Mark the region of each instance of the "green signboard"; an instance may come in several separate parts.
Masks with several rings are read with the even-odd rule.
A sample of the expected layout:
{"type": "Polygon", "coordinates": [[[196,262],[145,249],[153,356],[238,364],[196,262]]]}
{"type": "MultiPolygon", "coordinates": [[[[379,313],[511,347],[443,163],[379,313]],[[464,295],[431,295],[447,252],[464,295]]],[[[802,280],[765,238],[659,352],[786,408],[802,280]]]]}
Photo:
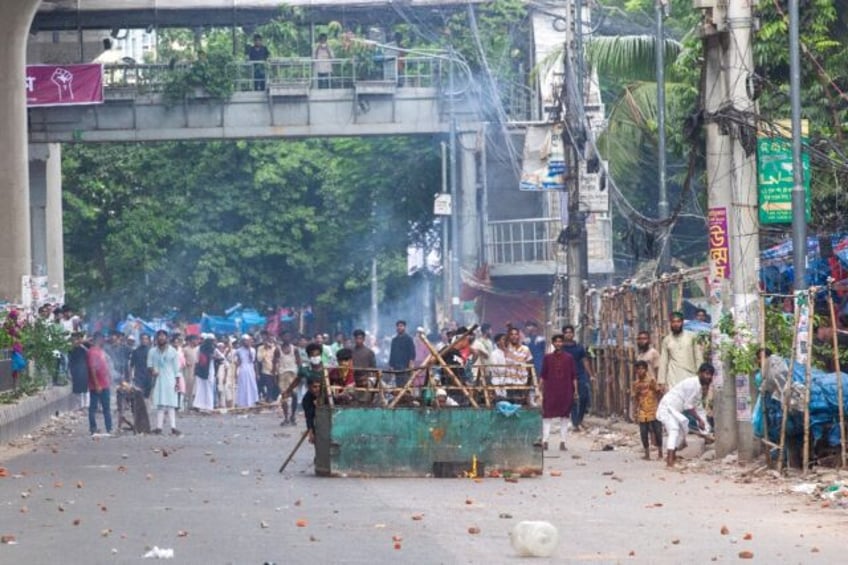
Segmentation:
{"type": "MultiPolygon", "coordinates": [[[[792,201],[793,175],[791,139],[784,137],[759,137],[757,144],[757,160],[759,204],[759,223],[766,224],[792,223],[792,201]]],[[[810,160],[807,151],[802,152],[803,181],[805,196],[805,214],[807,223],[811,221],[810,160]]],[[[806,145],[808,139],[804,137],[801,142],[806,145]]]]}

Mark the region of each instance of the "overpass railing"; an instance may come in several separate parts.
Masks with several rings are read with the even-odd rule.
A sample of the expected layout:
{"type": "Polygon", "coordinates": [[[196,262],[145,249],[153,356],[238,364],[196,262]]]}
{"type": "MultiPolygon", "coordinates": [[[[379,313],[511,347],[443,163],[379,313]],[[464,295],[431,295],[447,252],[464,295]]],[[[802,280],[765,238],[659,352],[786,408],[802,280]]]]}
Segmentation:
{"type": "Polygon", "coordinates": [[[542,218],[540,219],[526,219],[499,221],[489,221],[487,228],[486,260],[489,265],[511,265],[519,263],[540,263],[556,261],[557,239],[562,227],[561,221],[556,218],[542,218]]]}
{"type": "MultiPolygon", "coordinates": [[[[277,87],[297,86],[320,89],[349,89],[359,82],[385,82],[401,87],[425,87],[436,88],[446,82],[447,67],[443,60],[424,57],[408,57],[399,59],[391,59],[378,63],[353,59],[324,59],[296,58],[274,59],[262,62],[244,62],[234,63],[232,91],[262,91],[277,87]],[[319,76],[318,69],[330,71],[319,76]]],[[[163,93],[169,84],[182,79],[197,69],[198,63],[177,63],[173,64],[110,64],[104,66],[104,84],[107,92],[130,91],[140,93],[163,93]]],[[[203,73],[194,73],[201,78],[203,73]]]]}

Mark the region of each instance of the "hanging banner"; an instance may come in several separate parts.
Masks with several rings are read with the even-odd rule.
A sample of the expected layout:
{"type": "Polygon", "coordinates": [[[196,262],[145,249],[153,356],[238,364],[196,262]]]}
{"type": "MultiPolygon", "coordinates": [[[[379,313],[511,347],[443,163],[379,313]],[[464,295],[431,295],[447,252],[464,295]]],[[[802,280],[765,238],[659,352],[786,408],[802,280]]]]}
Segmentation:
{"type": "Polygon", "coordinates": [[[729,241],[727,209],[723,207],[717,207],[715,208],[710,208],[708,214],[709,246],[709,255],[708,257],[714,268],[713,272],[717,278],[730,279],[731,267],[729,259],[729,241]]]}
{"type": "Polygon", "coordinates": [[[103,103],[103,67],[99,64],[78,64],[74,65],[27,65],[26,70],[26,90],[28,107],[98,104],[103,103]]]}
{"type": "Polygon", "coordinates": [[[522,172],[519,189],[528,191],[565,190],[565,175],[566,169],[561,124],[552,126],[529,126],[526,131],[524,147],[522,172]]]}

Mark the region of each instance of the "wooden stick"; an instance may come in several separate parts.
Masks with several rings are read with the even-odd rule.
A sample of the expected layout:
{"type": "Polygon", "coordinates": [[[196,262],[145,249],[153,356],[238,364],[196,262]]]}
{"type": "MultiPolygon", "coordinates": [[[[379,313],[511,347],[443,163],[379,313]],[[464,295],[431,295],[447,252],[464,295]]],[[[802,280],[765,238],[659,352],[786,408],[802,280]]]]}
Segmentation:
{"type": "Polygon", "coordinates": [[[332,408],[334,404],[333,392],[330,385],[328,369],[325,367],[323,370],[323,380],[327,398],[328,405],[332,408]]]}
{"type": "MultiPolygon", "coordinates": [[[[761,295],[759,298],[759,325],[760,365],[761,385],[757,392],[761,401],[761,408],[763,415],[763,439],[768,440],[768,428],[766,404],[766,400],[761,389],[765,379],[765,373],[766,359],[764,351],[766,346],[765,309],[765,298],[761,295]]],[[[770,449],[766,448],[765,457],[768,466],[771,467],[771,458],[770,449]]]]}
{"type": "Polygon", "coordinates": [[[383,407],[386,407],[388,403],[386,402],[384,387],[382,377],[382,371],[377,371],[377,386],[380,403],[383,407]]]}
{"type": "Polygon", "coordinates": [[[837,328],[835,310],[832,294],[832,280],[828,280],[827,297],[831,322],[833,355],[834,365],[837,381],[838,416],[840,429],[841,468],[846,468],[846,450],[844,414],[843,393],[843,381],[839,353],[837,334],[837,328]]]}
{"type": "Polygon", "coordinates": [[[808,291],[808,311],[809,313],[807,326],[808,330],[808,344],[805,368],[805,388],[803,412],[804,422],[803,459],[803,473],[805,474],[809,472],[810,444],[810,413],[809,409],[811,378],[812,338],[812,316],[813,310],[812,306],[815,292],[815,288],[811,287],[808,291]]]}
{"type": "Polygon", "coordinates": [[[778,468],[778,473],[782,472],[785,456],[785,451],[786,429],[794,369],[797,347],[799,314],[800,310],[797,300],[793,299],[793,308],[794,312],[793,323],[793,331],[792,348],[786,384],[784,386],[782,401],[782,407],[781,426],[779,440],[780,447],[779,451],[778,468]]]}
{"type": "MultiPolygon", "coordinates": [[[[431,344],[428,348],[430,354],[420,367],[409,369],[409,372],[413,373],[417,370],[431,365],[433,361],[440,359],[442,355],[450,349],[450,344],[447,344],[440,352],[436,352],[435,348],[431,344]]],[[[389,406],[389,408],[395,408],[401,399],[409,390],[413,385],[414,380],[413,375],[405,384],[389,406]]],[[[455,341],[472,335],[476,330],[478,325],[474,324],[464,333],[460,336],[456,337],[455,341]]],[[[419,332],[419,338],[424,342],[429,343],[426,339],[423,332],[419,332]]]]}
{"type": "Polygon", "coordinates": [[[682,278],[678,283],[678,293],[675,304],[676,304],[675,310],[679,311],[682,309],[683,301],[683,295],[684,281],[682,278]]]}
{"type": "Polygon", "coordinates": [[[442,357],[442,356],[434,347],[425,336],[421,335],[420,338],[430,352],[443,369],[447,372],[456,386],[460,388],[463,393],[468,399],[470,404],[475,408],[479,408],[479,406],[473,397],[464,385],[447,364],[442,357]]]}
{"type": "Polygon", "coordinates": [[[291,451],[289,455],[279,469],[279,473],[282,473],[286,467],[293,458],[295,454],[299,449],[308,435],[309,430],[304,431],[304,432],[292,451],[291,451]]]}
{"type": "Polygon", "coordinates": [[[488,385],[488,374],[486,365],[481,365],[479,369],[477,377],[477,386],[483,389],[484,401],[486,408],[491,408],[491,404],[490,393],[488,385]]]}

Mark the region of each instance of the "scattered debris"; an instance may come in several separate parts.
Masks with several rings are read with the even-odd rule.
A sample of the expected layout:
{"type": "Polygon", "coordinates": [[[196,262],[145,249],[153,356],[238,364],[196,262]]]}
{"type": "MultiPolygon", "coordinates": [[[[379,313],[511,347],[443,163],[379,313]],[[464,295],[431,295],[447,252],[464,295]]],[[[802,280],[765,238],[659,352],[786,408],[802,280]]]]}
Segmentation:
{"type": "Polygon", "coordinates": [[[148,551],[142,556],[143,558],[164,559],[174,559],[174,550],[171,548],[159,548],[158,546],[154,546],[153,548],[148,551]]]}
{"type": "Polygon", "coordinates": [[[729,530],[727,526],[725,525],[723,525],[720,531],[721,535],[727,535],[729,534],[729,530]]]}
{"type": "Polygon", "coordinates": [[[743,550],[738,553],[738,557],[741,559],[753,559],[754,555],[752,551],[747,550],[743,550]]]}
{"type": "Polygon", "coordinates": [[[13,545],[17,543],[16,537],[13,535],[4,535],[0,536],[0,543],[8,545],[13,545]]]}
{"type": "Polygon", "coordinates": [[[551,523],[543,521],[521,521],[514,526],[510,533],[510,539],[512,546],[519,556],[528,557],[532,556],[541,557],[549,557],[555,550],[559,542],[558,531],[551,523]]]}
{"type": "Polygon", "coordinates": [[[818,485],[814,483],[801,483],[791,487],[790,490],[791,492],[810,495],[815,493],[818,489],[818,485]]]}

